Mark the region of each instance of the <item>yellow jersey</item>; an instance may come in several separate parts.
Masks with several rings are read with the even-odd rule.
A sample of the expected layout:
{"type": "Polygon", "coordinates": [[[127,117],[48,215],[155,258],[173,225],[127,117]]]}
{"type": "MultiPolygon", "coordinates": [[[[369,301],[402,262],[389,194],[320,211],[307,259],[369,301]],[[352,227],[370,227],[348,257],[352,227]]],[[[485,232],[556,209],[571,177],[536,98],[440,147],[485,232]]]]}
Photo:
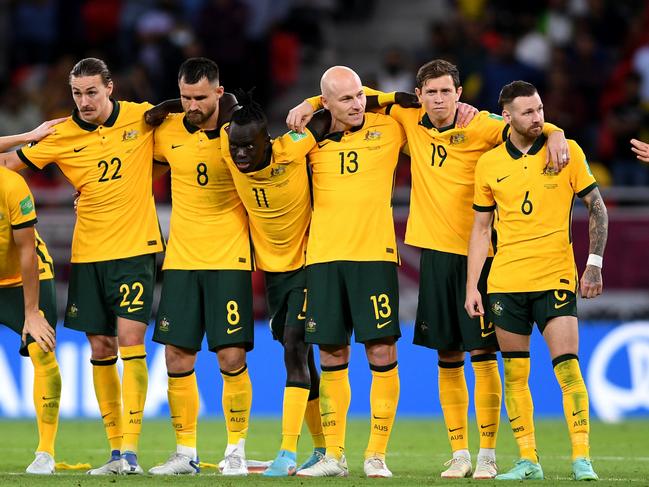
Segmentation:
{"type": "Polygon", "coordinates": [[[145,103],[113,101],[113,111],[103,125],[94,125],[82,120],[76,111],[70,119],[56,126],[56,132],[37,143],[18,150],[18,155],[25,164],[33,168],[40,169],[51,163],[57,164],[65,176],[80,194],[77,210],[77,218],[73,237],[71,262],[76,263],[106,261],[163,251],[163,241],[159,228],[152,191],[153,128],[145,123],[143,115],[152,105],[145,103]]]}
{"type": "Polygon", "coordinates": [[[189,123],[182,112],[169,115],[155,132],[155,161],[170,165],[171,179],[172,207],[169,238],[163,269],[192,270],[252,270],[252,262],[248,222],[245,210],[236,191],[232,177],[221,152],[222,140],[219,136],[219,129],[203,130],[189,123]]]}
{"type": "Polygon", "coordinates": [[[503,142],[508,127],[501,117],[484,111],[478,113],[465,128],[456,128],[454,123],[438,129],[433,126],[423,107],[418,109],[405,109],[397,105],[391,105],[385,111],[402,125],[406,133],[411,160],[412,181],[410,206],[406,229],[405,242],[413,246],[466,256],[473,220],[472,208],[475,164],[482,154],[503,142]]]}
{"type": "MultiPolygon", "coordinates": [[[[21,269],[18,250],[13,237],[13,230],[34,226],[37,220],[33,197],[25,181],[19,174],[0,166],[0,287],[13,287],[22,285],[21,269]]],[[[40,280],[54,278],[53,262],[42,239],[36,231],[36,253],[38,261],[40,280]]]]}
{"type": "Polygon", "coordinates": [[[479,160],[476,168],[474,210],[479,211],[495,211],[496,251],[488,280],[488,293],[530,292],[550,290],[567,290],[575,292],[578,284],[572,247],[571,224],[574,196],[583,197],[597,186],[582,149],[573,141],[569,140],[570,164],[558,174],[545,169],[546,151],[546,136],[540,135],[526,154],[521,153],[508,138],[505,143],[483,155],[479,160]]]}
{"type": "Polygon", "coordinates": [[[272,141],[272,154],[270,164],[257,172],[244,173],[238,170],[231,157],[229,150],[229,138],[226,126],[221,129],[222,153],[230,169],[236,188],[248,214],[256,264],[259,269],[270,272],[283,272],[295,270],[304,266],[308,231],[312,213],[309,180],[306,163],[306,155],[316,144],[314,136],[308,129],[302,134],[290,132],[272,141]]]}
{"type": "Polygon", "coordinates": [[[328,134],[308,155],[312,172],[313,194],[313,212],[307,251],[307,264],[337,261],[378,261],[399,262],[398,257],[391,202],[395,171],[399,152],[405,141],[404,131],[394,119],[383,114],[365,113],[364,124],[349,131],[328,134]]]}

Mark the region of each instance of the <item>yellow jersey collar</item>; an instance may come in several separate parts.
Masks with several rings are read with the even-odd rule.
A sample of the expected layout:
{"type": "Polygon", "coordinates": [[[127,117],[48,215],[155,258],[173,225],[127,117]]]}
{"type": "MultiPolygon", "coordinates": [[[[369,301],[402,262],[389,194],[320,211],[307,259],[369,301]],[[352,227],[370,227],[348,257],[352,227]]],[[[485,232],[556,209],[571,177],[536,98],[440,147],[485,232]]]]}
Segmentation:
{"type": "MultiPolygon", "coordinates": [[[[98,125],[93,124],[89,122],[84,121],[79,115],[78,109],[75,108],[73,112],[72,117],[73,121],[82,129],[91,132],[97,129],[98,125]]],[[[119,102],[111,98],[111,101],[113,105],[112,111],[110,115],[107,120],[101,125],[107,127],[112,127],[115,123],[119,115],[120,111],[120,107],[119,102]]]]}
{"type": "MultiPolygon", "coordinates": [[[[534,142],[530,148],[527,152],[528,155],[536,155],[541,149],[544,145],[546,141],[546,136],[542,133],[534,142]]],[[[524,154],[512,143],[509,137],[505,141],[506,150],[513,159],[517,159],[521,158],[524,154]]]]}

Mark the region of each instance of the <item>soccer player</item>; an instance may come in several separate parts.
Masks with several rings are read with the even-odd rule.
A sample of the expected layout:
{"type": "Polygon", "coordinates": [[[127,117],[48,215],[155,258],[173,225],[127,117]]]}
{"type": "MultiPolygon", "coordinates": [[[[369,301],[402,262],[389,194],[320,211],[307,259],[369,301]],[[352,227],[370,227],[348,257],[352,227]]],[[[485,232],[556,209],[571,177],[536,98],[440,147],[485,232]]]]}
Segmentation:
{"type": "Polygon", "coordinates": [[[94,475],[143,473],[137,461],[137,452],[148,381],[144,337],[150,314],[155,276],[155,254],[163,249],[151,188],[153,145],[153,128],[146,123],[143,115],[153,105],[112,100],[113,83],[110,72],[104,61],[88,57],[78,62],[71,71],[69,80],[76,107],[71,118],[56,126],[56,131],[36,144],[8,154],[0,154],[0,164],[16,171],[26,166],[39,170],[53,161],[80,194],[72,246],[72,265],[64,325],[73,329],[85,332],[90,343],[94,387],[111,450],[111,457],[106,464],[87,473],[94,475]],[[119,379],[116,363],[118,351],[124,365],[122,384],[119,379]]]}
{"type": "Polygon", "coordinates": [[[263,476],[282,477],[295,474],[297,469],[296,456],[298,440],[305,417],[313,439],[314,453],[299,468],[308,468],[324,457],[325,445],[319,410],[319,379],[311,346],[305,343],[305,312],[306,272],[304,268],[308,229],[311,218],[311,197],[305,156],[329,130],[330,116],[324,112],[312,119],[304,134],[290,132],[274,140],[270,139],[265,114],[249,93],[242,92],[236,94],[240,108],[232,114],[232,122],[221,130],[223,156],[229,167],[236,187],[248,214],[257,267],[264,271],[273,337],[284,346],[284,361],[287,374],[282,415],[282,442],[278,455],[263,476]]]}
{"type": "Polygon", "coordinates": [[[497,249],[488,279],[488,303],[504,362],[505,376],[505,402],[510,423],[520,451],[520,459],[510,471],[495,478],[505,480],[543,479],[543,473],[536,450],[533,417],[533,405],[528,383],[530,368],[530,337],[535,321],[549,348],[556,377],[562,390],[564,410],[572,445],[573,475],[576,480],[598,480],[589,458],[589,412],[588,395],[578,362],[578,325],[575,293],[578,285],[572,246],[570,224],[575,193],[589,209],[590,256],[580,282],[582,298],[594,298],[602,292],[602,258],[607,236],[608,219],[606,209],[583,152],[574,141],[568,141],[572,163],[560,174],[545,165],[547,141],[542,132],[544,121],[543,105],[535,87],[523,81],[515,81],[503,87],[500,97],[504,118],[512,127],[505,143],[481,156],[476,167],[474,204],[475,214],[469,249],[465,309],[472,318],[484,316],[485,310],[478,283],[488,251],[494,212],[497,249]]]}
{"type": "Polygon", "coordinates": [[[645,162],[649,162],[649,144],[636,139],[631,139],[632,151],[636,153],[638,159],[645,162]]]}
{"type": "Polygon", "coordinates": [[[222,140],[219,136],[219,102],[225,92],[219,81],[219,69],[213,61],[203,58],[190,58],[179,67],[178,81],[183,112],[169,115],[155,132],[155,161],[171,169],[172,203],[169,242],[163,268],[163,285],[153,340],[165,344],[165,356],[168,373],[168,394],[171,418],[176,435],[176,452],[162,465],[149,469],[152,474],[196,474],[199,470],[196,442],[199,401],[194,364],[204,336],[207,335],[208,349],[216,353],[224,383],[222,401],[228,436],[223,475],[248,475],[245,457],[245,441],[249,423],[252,389],[246,363],[246,352],[253,348],[252,284],[251,280],[252,260],[247,216],[221,152],[222,140]]]}
{"type": "Polygon", "coordinates": [[[351,395],[348,373],[350,353],[349,341],[353,331],[357,341],[364,344],[373,378],[370,396],[371,412],[371,430],[363,468],[368,477],[392,477],[385,463],[385,455],[395,416],[399,394],[396,341],[399,337],[397,264],[398,258],[391,205],[392,182],[399,152],[405,141],[404,132],[394,120],[382,114],[365,113],[366,98],[358,75],[347,67],[335,66],[325,72],[321,80],[322,103],[332,114],[331,132],[308,154],[313,176],[313,213],[307,249],[307,299],[306,342],[319,344],[321,365],[320,408],[326,444],[326,456],[313,466],[297,472],[297,476],[348,476],[348,470],[344,453],[347,416],[351,395]]]}
{"type": "MultiPolygon", "coordinates": [[[[469,399],[464,370],[465,351],[469,351],[476,381],[474,396],[480,443],[474,478],[493,478],[497,473],[495,450],[499,419],[502,388],[496,358],[497,346],[493,326],[488,319],[469,319],[464,311],[466,272],[466,257],[472,221],[473,178],[475,165],[480,155],[503,141],[507,126],[500,116],[482,111],[465,123],[460,123],[458,105],[462,90],[457,67],[445,60],[434,60],[420,67],[416,79],[416,92],[421,108],[404,108],[399,105],[389,105],[385,111],[402,126],[406,133],[411,160],[412,192],[405,242],[421,249],[419,301],[417,312],[414,343],[438,350],[439,395],[452,452],[447,469],[440,474],[444,478],[462,478],[472,475],[472,465],[468,445],[468,409],[469,399]]],[[[552,154],[567,154],[567,146],[562,131],[555,131],[548,137],[552,154]]],[[[481,289],[486,293],[486,279],[491,257],[480,279],[481,289]]],[[[393,95],[367,90],[374,96],[387,100],[393,95]]],[[[556,129],[548,124],[547,133],[556,129]]]]}
{"type": "MultiPolygon", "coordinates": [[[[20,355],[29,356],[34,368],[33,398],[38,427],[39,439],[34,460],[25,471],[32,474],[53,474],[55,469],[54,446],[58,426],[61,383],[61,378],[55,353],[56,300],[53,267],[53,262],[44,243],[34,228],[37,221],[33,197],[26,183],[20,175],[0,166],[0,323],[5,324],[22,336],[20,355]]],[[[43,124],[31,132],[14,136],[0,137],[0,151],[25,143],[37,141],[56,130],[52,127],[65,119],[57,119],[43,124]]]]}

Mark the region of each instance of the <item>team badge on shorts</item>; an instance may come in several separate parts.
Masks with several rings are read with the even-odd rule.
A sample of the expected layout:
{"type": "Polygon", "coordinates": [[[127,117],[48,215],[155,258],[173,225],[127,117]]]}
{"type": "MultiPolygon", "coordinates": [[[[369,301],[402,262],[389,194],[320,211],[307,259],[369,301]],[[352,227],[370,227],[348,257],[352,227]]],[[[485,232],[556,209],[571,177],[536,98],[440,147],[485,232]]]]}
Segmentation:
{"type": "Polygon", "coordinates": [[[311,333],[316,331],[316,323],[314,319],[310,317],[306,324],[305,329],[306,332],[311,332],[311,333]]]}
{"type": "Polygon", "coordinates": [[[72,318],[76,318],[78,315],[78,306],[77,308],[76,304],[72,303],[69,307],[67,311],[66,315],[72,318]]]}
{"type": "Polygon", "coordinates": [[[160,321],[158,327],[159,331],[164,332],[168,332],[170,327],[170,323],[166,317],[163,317],[160,321]]]}
{"type": "Polygon", "coordinates": [[[504,309],[502,304],[500,301],[496,301],[492,306],[492,310],[495,315],[500,316],[501,316],[503,309],[504,309]]]}

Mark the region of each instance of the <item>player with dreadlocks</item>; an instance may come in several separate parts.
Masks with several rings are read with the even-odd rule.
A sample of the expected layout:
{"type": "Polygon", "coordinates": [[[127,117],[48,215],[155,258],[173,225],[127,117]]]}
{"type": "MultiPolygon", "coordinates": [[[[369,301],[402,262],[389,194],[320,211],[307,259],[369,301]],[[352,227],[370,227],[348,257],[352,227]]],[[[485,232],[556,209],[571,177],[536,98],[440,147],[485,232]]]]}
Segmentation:
{"type": "Polygon", "coordinates": [[[304,266],[307,235],[311,217],[311,197],[305,156],[329,128],[330,118],[328,112],[322,112],[313,119],[303,134],[290,132],[274,140],[269,135],[266,116],[259,104],[252,99],[252,92],[236,91],[239,108],[232,115],[231,123],[221,128],[222,153],[230,169],[238,193],[247,211],[257,267],[264,271],[271,328],[274,338],[282,343],[287,376],[284,394],[281,447],[276,459],[263,474],[267,476],[286,476],[294,474],[297,469],[296,458],[297,444],[304,418],[313,437],[314,453],[300,468],[308,467],[322,458],[325,448],[319,409],[319,379],[311,347],[305,344],[305,302],[306,282],[304,266]]]}

